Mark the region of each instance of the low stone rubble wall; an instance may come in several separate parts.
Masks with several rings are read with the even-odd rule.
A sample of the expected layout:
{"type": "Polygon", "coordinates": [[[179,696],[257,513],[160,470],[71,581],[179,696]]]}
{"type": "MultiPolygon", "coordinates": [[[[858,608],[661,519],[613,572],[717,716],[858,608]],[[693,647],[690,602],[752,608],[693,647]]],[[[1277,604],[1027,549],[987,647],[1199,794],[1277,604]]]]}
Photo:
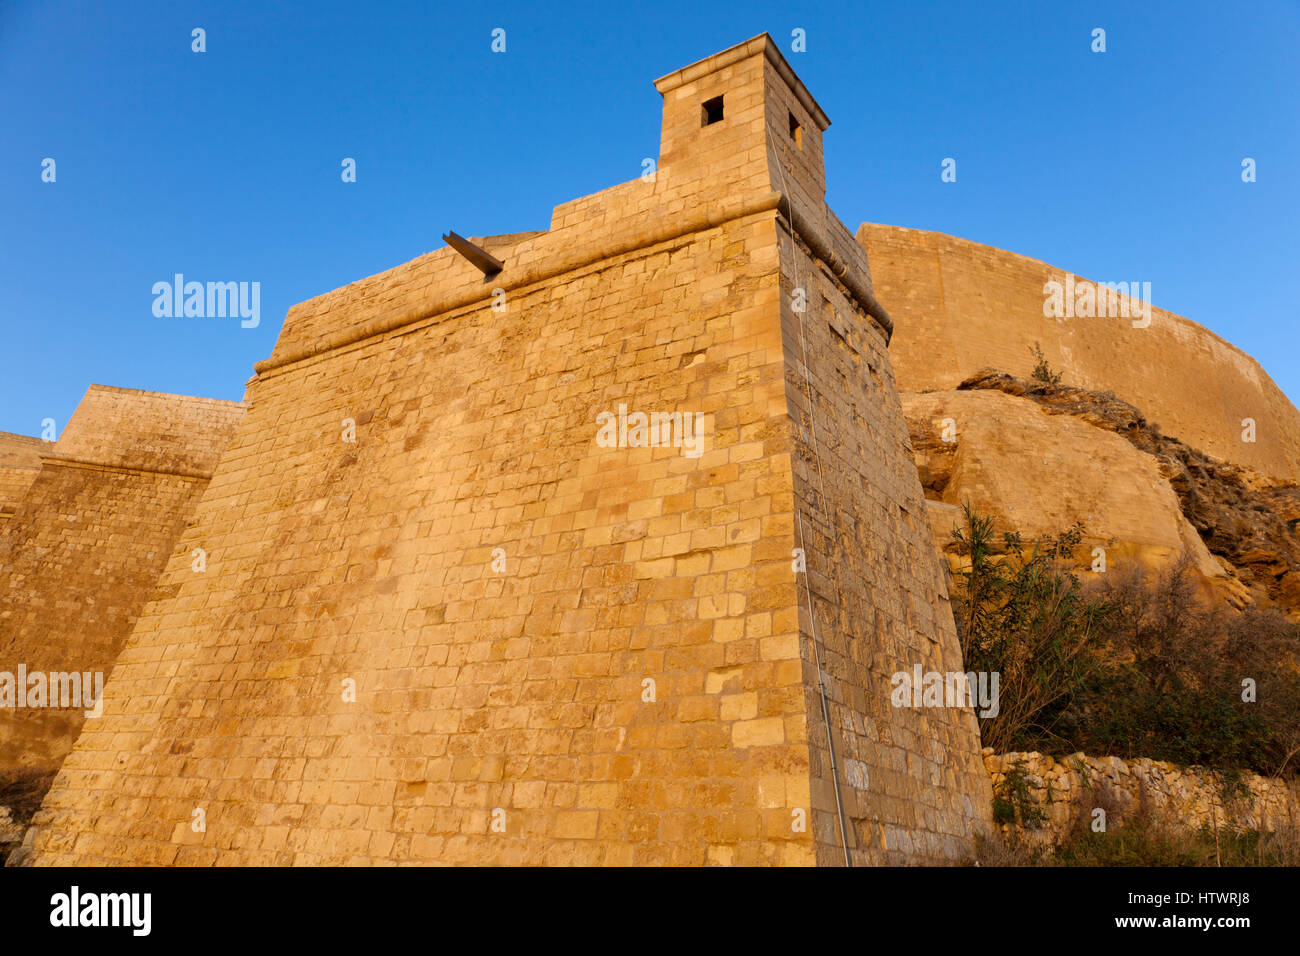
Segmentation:
{"type": "Polygon", "coordinates": [[[20,846],[26,828],[14,819],[9,808],[0,805],[0,866],[4,863],[9,853],[20,846]]]}
{"type": "Polygon", "coordinates": [[[1300,824],[1300,791],[1295,784],[1245,773],[1234,780],[1200,767],[1185,767],[1146,758],[1091,757],[1079,753],[1063,758],[1033,752],[997,754],[987,747],[983,752],[984,765],[990,774],[995,797],[1041,811],[1041,821],[1026,823],[1018,813],[1015,823],[1000,823],[1004,836],[1014,831],[1031,840],[1058,843],[1080,816],[1090,825],[1096,808],[1105,809],[1108,826],[1146,806],[1161,822],[1192,831],[1206,825],[1232,829],[1275,829],[1300,824]],[[1018,801],[1010,797],[1017,778],[1020,782],[1018,801]]]}

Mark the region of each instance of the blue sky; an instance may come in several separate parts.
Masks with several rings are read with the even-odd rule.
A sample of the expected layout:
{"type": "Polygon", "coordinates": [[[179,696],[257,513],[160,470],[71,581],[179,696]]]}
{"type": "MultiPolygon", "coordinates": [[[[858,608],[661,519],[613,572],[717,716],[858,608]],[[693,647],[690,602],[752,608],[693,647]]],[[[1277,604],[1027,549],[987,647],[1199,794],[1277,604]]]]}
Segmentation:
{"type": "Polygon", "coordinates": [[[807,51],[786,56],[834,122],[826,137],[828,203],[852,230],[864,220],[937,230],[1022,253],[1095,279],[1150,281],[1155,304],[1198,321],[1258,358],[1294,402],[1300,398],[1295,282],[1300,241],[1298,3],[782,3],[573,4],[552,12],[546,4],[69,2],[0,0],[0,316],[6,359],[0,382],[0,430],[36,435],[48,416],[62,429],[89,383],[239,399],[255,362],[269,355],[289,305],[437,249],[446,228],[473,236],[547,228],[551,206],[639,176],[642,158],[657,156],[661,104],[652,79],[766,30],[788,51],[792,29],[806,30],[807,51]],[[261,325],[244,330],[236,319],[155,318],[151,286],[180,272],[193,279],[261,282],[261,325]],[[958,159],[958,183],[940,183],[942,158],[958,159]],[[1241,182],[1242,158],[1257,160],[1258,182],[1241,182]],[[1090,52],[1093,28],[1106,29],[1107,53],[1090,52]],[[357,160],[357,182],[340,181],[343,157],[357,160]],[[495,27],[506,29],[506,53],[489,50],[495,27]],[[194,27],[206,30],[206,53],[190,51],[194,27]],[[45,157],[56,161],[56,182],[40,181],[45,157]]]}

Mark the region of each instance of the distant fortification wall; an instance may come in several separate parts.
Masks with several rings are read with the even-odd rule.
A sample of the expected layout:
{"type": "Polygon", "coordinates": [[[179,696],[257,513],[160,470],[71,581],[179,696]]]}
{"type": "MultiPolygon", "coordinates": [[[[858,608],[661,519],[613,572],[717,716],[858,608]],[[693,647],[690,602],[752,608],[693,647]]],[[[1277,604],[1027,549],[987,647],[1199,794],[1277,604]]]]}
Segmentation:
{"type": "MultiPolygon", "coordinates": [[[[869,254],[877,293],[888,306],[899,328],[890,348],[900,389],[906,393],[951,388],[986,366],[1026,379],[1036,362],[1030,350],[1036,341],[1066,383],[1093,390],[1108,390],[1139,408],[1165,432],[1214,457],[1246,466],[1278,479],[1300,482],[1300,414],[1254,359],[1196,323],[1154,307],[1149,327],[1134,327],[1131,317],[1054,318],[1043,315],[1047,281],[1064,282],[1066,272],[1034,259],[938,233],[866,223],[856,235],[869,254]],[[1255,421],[1256,441],[1242,441],[1243,420],[1255,421]]],[[[1111,276],[1098,279],[1131,281],[1137,276],[1111,276]]]]}
{"type": "Polygon", "coordinates": [[[44,775],[57,770],[83,723],[84,707],[54,706],[48,696],[41,705],[24,690],[22,707],[16,684],[20,666],[29,674],[52,672],[107,675],[166,562],[243,410],[235,403],[91,385],[57,444],[43,444],[39,470],[12,517],[0,526],[0,672],[11,676],[8,683],[0,676],[0,782],[21,776],[44,775]]]}
{"type": "Polygon", "coordinates": [[[39,813],[23,854],[33,863],[314,864],[387,862],[600,864],[815,863],[951,861],[971,852],[975,830],[990,825],[989,792],[969,709],[892,710],[886,702],[893,671],[954,666],[957,650],[887,358],[883,320],[871,317],[865,257],[824,205],[820,137],[828,121],[765,35],[663,78],[663,133],[658,174],[556,208],[551,230],[480,240],[506,267],[488,279],[448,247],[292,308],[274,352],[248,388],[249,410],[116,666],[100,719],[86,726],[39,813]],[[703,415],[700,447],[646,447],[632,427],[601,438],[602,415],[621,421],[639,412],[703,415]],[[207,573],[190,572],[188,550],[209,549],[207,573]],[[802,318],[821,359],[802,360],[802,318]],[[792,308],[795,283],[812,296],[807,314],[792,308]],[[816,594],[816,632],[803,595],[816,594]],[[820,704],[824,670],[831,726],[820,704]]]}
{"type": "Polygon", "coordinates": [[[40,454],[48,446],[39,438],[0,432],[0,526],[16,512],[18,504],[34,480],[40,468],[40,454]]]}

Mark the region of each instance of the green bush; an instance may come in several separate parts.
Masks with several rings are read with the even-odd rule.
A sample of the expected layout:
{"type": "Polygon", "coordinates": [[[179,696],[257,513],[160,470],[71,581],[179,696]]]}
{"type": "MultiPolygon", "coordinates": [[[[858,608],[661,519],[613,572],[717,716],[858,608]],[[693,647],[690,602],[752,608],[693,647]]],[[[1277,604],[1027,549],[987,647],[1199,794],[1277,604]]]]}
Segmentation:
{"type": "Polygon", "coordinates": [[[1061,384],[1063,374],[1053,371],[1044,354],[1039,343],[1035,342],[1034,346],[1030,351],[1035,356],[1036,364],[1032,371],[1031,376],[1035,381],[1050,385],[1061,384]]]}
{"type": "Polygon", "coordinates": [[[1112,608],[1103,648],[1106,666],[1089,676],[1064,713],[1060,726],[1082,751],[1128,756],[1145,756],[1175,763],[1280,776],[1294,776],[1300,743],[1300,630],[1276,610],[1212,608],[1197,598],[1190,568],[1185,560],[1171,567],[1152,582],[1141,570],[1111,576],[1097,589],[1096,596],[1112,608]],[[1255,700],[1243,700],[1245,679],[1255,682],[1255,700]]]}
{"type": "Polygon", "coordinates": [[[1001,752],[1036,750],[1058,755],[1076,752],[1163,760],[1230,771],[1292,777],[1300,773],[1300,628],[1275,609],[1213,607],[1198,596],[1192,570],[1185,559],[1154,578],[1138,568],[1109,572],[1085,587],[1069,566],[1084,531],[1080,525],[1027,546],[1016,533],[1003,533],[999,548],[992,520],[965,506],[964,525],[951,533],[957,551],[965,560],[954,576],[953,608],[966,670],[1000,673],[998,716],[980,721],[983,744],[1001,752]],[[1242,699],[1246,680],[1254,681],[1255,700],[1242,699]]]}
{"type": "Polygon", "coordinates": [[[1003,534],[1000,550],[996,545],[992,518],[978,515],[968,504],[964,511],[965,527],[952,530],[959,554],[965,558],[965,566],[956,573],[953,608],[966,671],[999,673],[999,706],[997,716],[981,720],[982,743],[999,751],[1046,749],[1059,739],[1054,728],[1062,712],[1099,665],[1094,650],[1108,611],[1103,603],[1089,600],[1065,562],[1081,539],[1082,528],[1078,525],[1051,540],[1039,540],[1027,549],[1017,533],[1003,534]]]}
{"type": "Polygon", "coordinates": [[[1046,820],[1046,813],[1032,798],[1027,774],[1022,764],[1018,762],[1005,771],[1003,779],[994,791],[992,809],[994,821],[999,824],[1008,824],[1031,828],[1039,827],[1046,820]]]}

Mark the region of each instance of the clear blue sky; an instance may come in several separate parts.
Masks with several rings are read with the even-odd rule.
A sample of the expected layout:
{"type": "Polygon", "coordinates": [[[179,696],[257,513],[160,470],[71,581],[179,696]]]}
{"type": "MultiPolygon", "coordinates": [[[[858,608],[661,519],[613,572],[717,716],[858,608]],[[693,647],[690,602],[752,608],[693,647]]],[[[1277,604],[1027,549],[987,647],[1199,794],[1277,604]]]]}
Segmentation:
{"type": "Polygon", "coordinates": [[[479,235],[547,228],[552,205],[637,177],[643,157],[657,155],[661,103],[651,80],[765,30],[788,50],[793,28],[806,30],[807,51],[786,56],[833,120],[826,141],[829,204],[852,230],[864,220],[938,230],[1029,255],[1094,279],[1151,281],[1155,304],[1199,321],[1256,357],[1294,401],[1300,398],[1296,284],[1300,231],[1299,4],[1292,2],[1093,3],[625,3],[546,10],[546,4],[101,2],[0,0],[0,311],[5,359],[0,377],[0,430],[37,434],[48,416],[62,429],[90,382],[239,400],[254,363],[269,355],[289,305],[437,249],[444,229],[479,235]],[[261,282],[261,326],[242,330],[237,319],[156,319],[151,287],[179,272],[193,279],[261,282]],[[940,183],[939,164],[957,158],[958,183],[940,183]],[[1107,29],[1107,53],[1090,52],[1092,28],[1107,29]],[[1258,182],[1241,182],[1242,157],[1257,159],[1258,182]],[[357,183],[340,181],[342,158],[357,159],[357,183]],[[206,29],[207,53],[190,52],[194,27],[206,29]],[[506,53],[489,50],[494,27],[506,29],[506,53]],[[55,184],[40,181],[45,156],[57,161],[55,184]]]}

